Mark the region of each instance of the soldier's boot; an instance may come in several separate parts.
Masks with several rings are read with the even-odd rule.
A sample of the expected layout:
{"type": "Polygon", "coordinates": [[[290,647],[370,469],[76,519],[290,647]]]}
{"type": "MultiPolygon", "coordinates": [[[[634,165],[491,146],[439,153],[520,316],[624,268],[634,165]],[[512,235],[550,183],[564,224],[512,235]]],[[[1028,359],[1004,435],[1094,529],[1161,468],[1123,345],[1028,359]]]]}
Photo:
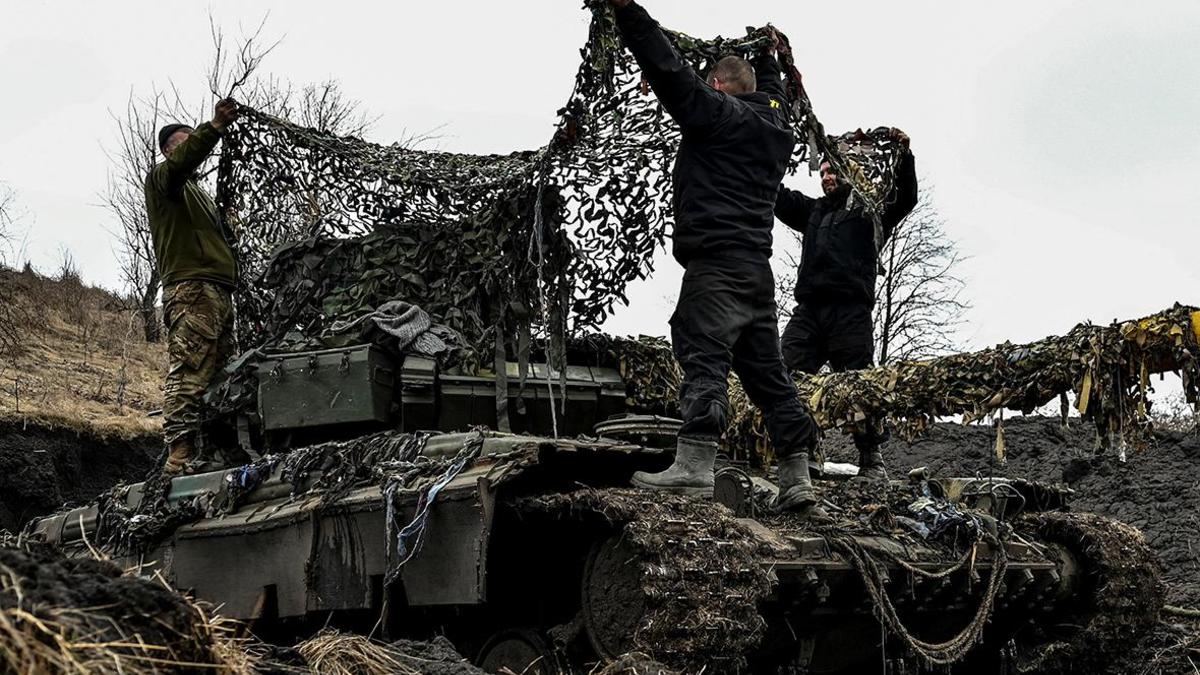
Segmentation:
{"type": "Polygon", "coordinates": [[[872,482],[887,482],[888,476],[883,460],[881,452],[877,449],[870,450],[860,450],[859,454],[857,478],[868,480],[872,482]]]}
{"type": "Polygon", "coordinates": [[[198,456],[192,439],[187,435],[174,441],[170,444],[169,453],[162,470],[163,474],[172,476],[181,475],[198,456]]]}
{"type": "Polygon", "coordinates": [[[636,472],[632,478],[632,484],[638,487],[689,495],[712,496],[714,483],[714,465],[718,447],[716,442],[680,436],[678,440],[674,463],[666,470],[658,473],[636,472]]]}
{"type": "Polygon", "coordinates": [[[813,520],[830,520],[827,512],[820,506],[809,474],[809,462],[807,453],[795,453],[779,458],[779,491],[773,507],[776,512],[789,511],[813,520]]]}

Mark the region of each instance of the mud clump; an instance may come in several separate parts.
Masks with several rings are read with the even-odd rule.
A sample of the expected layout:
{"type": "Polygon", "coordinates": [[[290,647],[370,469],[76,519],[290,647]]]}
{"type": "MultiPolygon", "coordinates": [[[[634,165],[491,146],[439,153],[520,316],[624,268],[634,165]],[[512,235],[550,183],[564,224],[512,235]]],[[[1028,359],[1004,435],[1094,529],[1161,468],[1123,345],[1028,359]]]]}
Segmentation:
{"type": "Polygon", "coordinates": [[[27,425],[14,422],[0,422],[0,528],[17,531],[30,519],[54,512],[65,504],[83,504],[117,483],[141,480],[153,468],[161,446],[161,438],[153,436],[129,439],[100,436],[74,430],[54,429],[33,424],[27,425]]]}
{"type": "Polygon", "coordinates": [[[1041,539],[1064,545],[1078,557],[1085,573],[1080,596],[1086,600],[1075,607],[1070,623],[1079,627],[1071,636],[1045,644],[1023,664],[1022,672],[1074,672],[1086,665],[1089,671],[1100,672],[1113,654],[1126,653],[1156,622],[1163,603],[1163,589],[1158,573],[1158,564],[1139,532],[1131,526],[1092,514],[1069,514],[1049,512],[1029,515],[1026,520],[1036,528],[1041,539]]]}
{"type": "Polygon", "coordinates": [[[391,644],[390,648],[397,653],[398,660],[407,666],[424,675],[486,675],[484,671],[471,664],[460,654],[455,649],[452,643],[444,637],[439,636],[428,642],[422,641],[400,640],[391,644]]]}
{"type": "Polygon", "coordinates": [[[98,671],[148,672],[159,667],[226,665],[217,646],[215,629],[198,605],[162,585],[139,577],[124,576],[116,564],[92,559],[67,559],[48,548],[0,548],[0,672],[85,672],[94,667],[98,671]]]}

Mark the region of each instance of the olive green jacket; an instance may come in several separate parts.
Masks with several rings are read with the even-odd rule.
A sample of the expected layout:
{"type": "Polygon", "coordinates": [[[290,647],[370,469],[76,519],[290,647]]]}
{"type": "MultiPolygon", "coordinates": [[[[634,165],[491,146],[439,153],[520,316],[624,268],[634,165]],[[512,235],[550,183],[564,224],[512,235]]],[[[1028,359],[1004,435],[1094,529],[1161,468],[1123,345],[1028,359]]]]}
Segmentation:
{"type": "Polygon", "coordinates": [[[150,230],[161,279],[164,286],[187,280],[211,281],[232,288],[236,284],[237,268],[233,251],[221,223],[215,203],[196,183],[195,173],[220,140],[220,133],[207,121],[195,129],[187,139],[177,147],[169,157],[150,171],[145,181],[145,198],[150,230]]]}

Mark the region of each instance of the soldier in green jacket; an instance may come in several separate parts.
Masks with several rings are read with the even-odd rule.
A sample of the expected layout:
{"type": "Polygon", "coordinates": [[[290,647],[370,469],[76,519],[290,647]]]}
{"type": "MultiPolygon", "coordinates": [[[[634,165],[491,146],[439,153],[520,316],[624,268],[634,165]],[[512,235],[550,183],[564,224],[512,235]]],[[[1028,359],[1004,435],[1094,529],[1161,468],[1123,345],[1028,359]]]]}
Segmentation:
{"type": "Polygon", "coordinates": [[[164,437],[170,451],[162,471],[175,475],[196,466],[197,454],[195,443],[200,421],[201,398],[211,379],[236,352],[233,330],[234,314],[232,296],[237,277],[237,267],[231,244],[232,238],[220,219],[214,200],[197,185],[196,172],[218,143],[225,128],[239,116],[236,102],[224,99],[216,104],[213,120],[194,128],[180,124],[165,125],[158,134],[159,147],[166,159],[150,171],[145,182],[145,200],[156,259],[163,285],[164,319],[167,327],[169,366],[164,395],[164,437]]]}

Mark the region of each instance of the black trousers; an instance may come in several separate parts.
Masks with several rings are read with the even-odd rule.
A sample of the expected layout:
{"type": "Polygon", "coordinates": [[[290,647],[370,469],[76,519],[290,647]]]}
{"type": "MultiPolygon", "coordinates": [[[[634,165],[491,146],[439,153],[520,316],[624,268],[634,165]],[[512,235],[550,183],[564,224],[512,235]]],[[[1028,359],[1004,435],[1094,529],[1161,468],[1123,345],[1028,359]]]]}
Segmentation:
{"type": "MultiPolygon", "coordinates": [[[[864,369],[872,366],[874,347],[872,316],[873,305],[863,302],[812,301],[806,300],[798,304],[785,328],[781,343],[782,354],[789,372],[817,373],[826,362],[834,372],[864,369]]],[[[891,437],[878,420],[869,420],[864,429],[855,430],[853,436],[856,447],[862,452],[871,452],[891,437]]]]}
{"type": "Polygon", "coordinates": [[[687,265],[677,306],[670,322],[674,352],[684,374],[679,403],[684,421],[680,435],[715,441],[726,429],[729,409],[727,379],[731,368],[737,373],[750,400],[763,412],[768,432],[778,457],[811,450],[816,445],[816,425],[799,400],[795,385],[787,373],[779,349],[773,275],[766,255],[732,250],[717,258],[692,259],[687,265]]]}

